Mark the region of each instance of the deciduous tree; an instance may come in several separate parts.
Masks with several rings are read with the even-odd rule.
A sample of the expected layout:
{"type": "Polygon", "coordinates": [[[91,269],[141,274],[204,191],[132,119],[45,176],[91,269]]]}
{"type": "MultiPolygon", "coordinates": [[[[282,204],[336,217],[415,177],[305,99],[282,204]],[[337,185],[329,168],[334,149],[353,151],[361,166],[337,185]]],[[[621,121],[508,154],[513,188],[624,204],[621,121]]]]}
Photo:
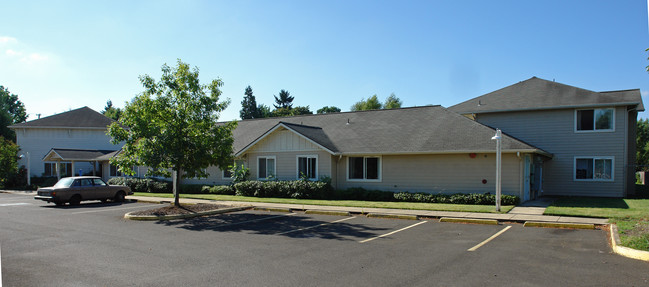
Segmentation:
{"type": "Polygon", "coordinates": [[[150,166],[148,174],[159,174],[169,176],[170,170],[174,171],[174,205],[179,206],[180,183],[182,178],[204,177],[208,176],[205,170],[208,166],[217,166],[224,171],[232,162],[232,132],[237,123],[233,122],[222,124],[217,123],[219,115],[229,104],[229,100],[220,101],[222,81],[218,79],[213,80],[207,85],[200,84],[198,67],[190,70],[190,66],[178,59],[176,67],[162,66],[162,77],[157,82],[148,75],[140,76],[140,81],[145,89],[129,103],[125,107],[119,121],[110,125],[108,133],[112,138],[112,143],[125,142],[120,156],[111,159],[111,164],[116,164],[123,173],[134,175],[133,166],[150,166]]]}
{"type": "Polygon", "coordinates": [[[114,107],[111,100],[108,100],[105,107],[101,112],[101,113],[107,117],[117,121],[120,118],[122,111],[120,108],[114,107]]]}
{"type": "Polygon", "coordinates": [[[326,106],[322,108],[317,110],[317,114],[334,113],[341,112],[341,109],[337,107],[333,106],[329,107],[330,106],[326,106]]]}
{"type": "Polygon", "coordinates": [[[0,136],[12,141],[15,142],[16,138],[15,132],[7,127],[14,124],[25,122],[27,118],[27,116],[24,104],[19,100],[17,95],[10,93],[8,89],[0,85],[0,136]]]}
{"type": "Polygon", "coordinates": [[[351,111],[357,111],[368,110],[381,109],[382,105],[379,100],[378,101],[377,95],[374,95],[367,99],[367,100],[363,99],[360,101],[351,106],[351,111]]]}
{"type": "Polygon", "coordinates": [[[390,109],[401,108],[402,104],[402,102],[394,93],[390,93],[392,94],[386,99],[384,104],[383,107],[385,109],[390,109]]]}
{"type": "Polygon", "coordinates": [[[9,140],[7,140],[0,136],[0,188],[4,188],[6,183],[9,178],[15,176],[18,170],[18,162],[17,164],[19,147],[16,144],[9,140]]]}

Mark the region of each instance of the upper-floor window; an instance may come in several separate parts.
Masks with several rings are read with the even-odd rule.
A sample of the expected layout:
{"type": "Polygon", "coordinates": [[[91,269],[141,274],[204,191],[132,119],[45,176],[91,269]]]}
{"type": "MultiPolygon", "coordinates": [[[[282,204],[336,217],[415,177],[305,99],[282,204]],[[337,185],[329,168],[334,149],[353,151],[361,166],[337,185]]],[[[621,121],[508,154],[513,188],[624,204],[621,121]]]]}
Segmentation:
{"type": "Polygon", "coordinates": [[[587,131],[610,131],[614,130],[614,108],[604,108],[602,109],[588,109],[576,110],[576,131],[580,132],[587,131]]]}

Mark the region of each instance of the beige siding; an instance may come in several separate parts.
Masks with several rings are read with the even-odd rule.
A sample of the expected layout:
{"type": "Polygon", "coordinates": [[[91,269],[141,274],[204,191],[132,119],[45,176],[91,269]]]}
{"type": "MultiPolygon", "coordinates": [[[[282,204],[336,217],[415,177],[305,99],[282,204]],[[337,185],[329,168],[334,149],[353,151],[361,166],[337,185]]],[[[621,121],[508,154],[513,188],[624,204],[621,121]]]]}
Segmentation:
{"type": "Polygon", "coordinates": [[[625,183],[625,166],[628,159],[625,154],[627,131],[627,113],[625,107],[617,107],[615,111],[615,130],[611,132],[575,132],[575,109],[481,114],[477,115],[477,121],[494,128],[500,128],[505,133],[553,154],[553,158],[545,162],[543,166],[543,190],[545,195],[613,196],[620,197],[624,195],[625,183]],[[574,180],[574,158],[582,156],[607,156],[614,157],[614,182],[587,182],[574,180]]]}
{"type": "MultiPolygon", "coordinates": [[[[354,181],[347,179],[348,168],[347,163],[349,157],[343,157],[337,164],[337,189],[343,189],[354,187],[392,191],[426,192],[431,193],[474,193],[495,192],[495,173],[496,163],[495,154],[478,154],[474,159],[467,154],[458,154],[456,155],[394,155],[381,157],[381,171],[382,177],[380,182],[354,181]]],[[[503,154],[502,176],[502,190],[503,194],[522,196],[521,185],[521,161],[515,154],[503,154]]]]}
{"type": "Polygon", "coordinates": [[[318,178],[322,176],[331,176],[331,160],[332,158],[329,153],[322,151],[310,151],[312,152],[296,151],[293,152],[286,151],[282,152],[263,152],[247,153],[247,156],[249,164],[251,179],[257,179],[258,173],[258,158],[264,156],[275,156],[275,162],[276,178],[280,180],[295,180],[300,178],[297,175],[297,156],[311,156],[315,155],[318,157],[317,164],[317,172],[318,178]]]}
{"type": "Polygon", "coordinates": [[[293,132],[285,129],[277,130],[259,142],[247,152],[272,152],[295,151],[319,151],[321,149],[304,138],[297,135],[293,132]]]}

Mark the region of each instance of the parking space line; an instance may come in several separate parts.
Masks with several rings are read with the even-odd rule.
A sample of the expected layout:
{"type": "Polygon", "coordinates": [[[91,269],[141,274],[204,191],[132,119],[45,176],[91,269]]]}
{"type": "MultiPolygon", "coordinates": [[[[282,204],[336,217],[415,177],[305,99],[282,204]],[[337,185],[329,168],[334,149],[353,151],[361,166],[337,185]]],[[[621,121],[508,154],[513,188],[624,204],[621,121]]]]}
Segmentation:
{"type": "Polygon", "coordinates": [[[361,243],[365,243],[373,240],[391,235],[401,231],[408,230],[406,229],[412,228],[416,226],[428,222],[426,221],[422,221],[411,225],[394,231],[384,234],[374,237],[360,241],[358,242],[361,243]]]}
{"type": "Polygon", "coordinates": [[[27,205],[31,205],[30,203],[26,203],[22,202],[23,203],[6,203],[0,204],[0,207],[10,206],[27,205]]]}
{"type": "Polygon", "coordinates": [[[216,227],[225,227],[243,224],[248,223],[256,222],[261,221],[268,220],[281,217],[296,215],[298,213],[288,213],[290,214],[286,214],[269,217],[256,219],[252,220],[245,221],[227,224],[219,225],[216,227]]]}
{"type": "Polygon", "coordinates": [[[84,211],[76,212],[72,212],[69,214],[77,214],[92,213],[110,211],[119,210],[130,209],[134,209],[146,207],[158,206],[160,204],[153,204],[155,205],[137,206],[139,207],[132,206],[134,207],[116,208],[105,209],[97,210],[84,211]]]}
{"type": "Polygon", "coordinates": [[[294,230],[287,231],[275,234],[276,235],[281,235],[290,233],[295,232],[306,230],[319,227],[322,226],[340,222],[348,220],[355,218],[356,217],[348,217],[342,219],[320,224],[315,226],[307,227],[294,230]]]}
{"type": "Polygon", "coordinates": [[[513,226],[508,226],[503,229],[490,237],[477,245],[467,250],[468,251],[474,251],[494,239],[498,236],[500,235],[511,228],[513,226]]]}

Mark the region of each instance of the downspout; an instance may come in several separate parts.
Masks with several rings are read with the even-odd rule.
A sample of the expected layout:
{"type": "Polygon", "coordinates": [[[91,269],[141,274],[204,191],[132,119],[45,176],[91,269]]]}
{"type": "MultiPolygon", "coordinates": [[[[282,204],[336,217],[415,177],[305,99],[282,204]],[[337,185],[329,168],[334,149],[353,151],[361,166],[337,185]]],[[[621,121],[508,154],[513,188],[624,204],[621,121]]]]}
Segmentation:
{"type": "Polygon", "coordinates": [[[335,185],[335,189],[338,190],[339,188],[339,182],[338,173],[339,167],[340,169],[339,163],[342,158],[342,154],[339,154],[339,156],[336,163],[336,173],[335,178],[336,176],[335,185]]]}
{"type": "Polygon", "coordinates": [[[525,168],[524,165],[524,161],[521,156],[520,152],[517,152],[516,155],[519,161],[519,196],[521,199],[521,203],[524,198],[524,179],[525,177],[524,172],[525,168]]]}

